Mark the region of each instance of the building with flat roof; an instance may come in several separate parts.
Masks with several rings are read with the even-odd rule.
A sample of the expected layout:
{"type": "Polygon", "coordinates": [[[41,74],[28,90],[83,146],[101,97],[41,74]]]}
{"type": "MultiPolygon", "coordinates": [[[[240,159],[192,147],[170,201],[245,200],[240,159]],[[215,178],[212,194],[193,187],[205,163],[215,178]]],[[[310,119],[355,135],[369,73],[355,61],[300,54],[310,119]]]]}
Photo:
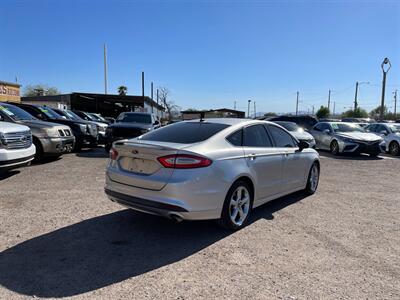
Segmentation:
{"type": "Polygon", "coordinates": [[[20,93],[20,88],[22,86],[16,83],[12,83],[3,81],[0,81],[0,101],[16,102],[20,102],[21,98],[20,93]]]}
{"type": "Polygon", "coordinates": [[[221,109],[207,110],[193,110],[181,111],[182,117],[183,120],[187,120],[198,119],[201,117],[201,114],[204,114],[204,118],[244,118],[245,116],[245,112],[231,109],[223,108],[219,108],[221,109]]]}
{"type": "Polygon", "coordinates": [[[44,105],[55,108],[64,109],[80,110],[88,112],[99,113],[107,117],[117,117],[121,112],[132,111],[137,111],[153,113],[160,118],[165,118],[165,108],[147,96],[126,96],[107,94],[86,93],[74,92],[75,93],[50,96],[42,96],[22,97],[20,102],[29,104],[44,105]]]}

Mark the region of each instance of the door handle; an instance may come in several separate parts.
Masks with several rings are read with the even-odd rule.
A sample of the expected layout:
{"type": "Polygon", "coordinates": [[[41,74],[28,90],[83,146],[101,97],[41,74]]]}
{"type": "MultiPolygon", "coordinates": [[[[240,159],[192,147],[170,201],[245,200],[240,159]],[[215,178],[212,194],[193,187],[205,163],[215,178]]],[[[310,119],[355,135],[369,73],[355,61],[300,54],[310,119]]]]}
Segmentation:
{"type": "Polygon", "coordinates": [[[250,154],[247,156],[251,159],[249,160],[255,160],[256,158],[256,154],[252,153],[254,154],[250,154]]]}

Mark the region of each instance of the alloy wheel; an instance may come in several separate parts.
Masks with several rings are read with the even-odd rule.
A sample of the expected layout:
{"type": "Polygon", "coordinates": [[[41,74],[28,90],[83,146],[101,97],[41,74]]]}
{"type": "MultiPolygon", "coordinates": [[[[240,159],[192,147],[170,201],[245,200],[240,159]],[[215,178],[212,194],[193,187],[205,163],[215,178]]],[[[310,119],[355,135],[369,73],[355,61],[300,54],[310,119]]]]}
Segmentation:
{"type": "Polygon", "coordinates": [[[230,200],[229,207],[229,212],[230,218],[233,223],[238,226],[241,226],[246,219],[249,212],[250,206],[250,194],[246,187],[242,186],[239,186],[233,193],[230,200]]]}
{"type": "Polygon", "coordinates": [[[396,142],[392,142],[389,147],[389,151],[391,155],[392,153],[392,155],[397,156],[399,153],[399,144],[396,142]]]}
{"type": "Polygon", "coordinates": [[[314,192],[316,191],[318,185],[319,179],[319,170],[317,165],[315,164],[314,164],[311,170],[309,180],[309,186],[311,191],[314,192]]]}

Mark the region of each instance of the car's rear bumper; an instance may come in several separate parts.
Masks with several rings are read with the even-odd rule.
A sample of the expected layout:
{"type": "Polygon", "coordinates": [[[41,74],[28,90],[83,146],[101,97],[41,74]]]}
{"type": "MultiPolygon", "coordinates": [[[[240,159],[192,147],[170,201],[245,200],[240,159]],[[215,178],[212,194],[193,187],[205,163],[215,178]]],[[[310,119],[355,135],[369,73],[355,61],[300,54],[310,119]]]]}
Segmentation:
{"type": "Polygon", "coordinates": [[[179,170],[184,172],[177,171],[169,181],[161,190],[154,190],[138,187],[116,180],[115,178],[121,179],[121,176],[126,176],[126,182],[129,182],[129,175],[112,167],[108,167],[106,174],[106,183],[105,188],[107,196],[113,201],[136,210],[168,217],[172,217],[177,216],[182,219],[193,220],[212,219],[216,219],[220,218],[223,203],[230,183],[224,181],[218,174],[218,172],[212,172],[211,168],[207,168],[190,170],[179,170]]]}

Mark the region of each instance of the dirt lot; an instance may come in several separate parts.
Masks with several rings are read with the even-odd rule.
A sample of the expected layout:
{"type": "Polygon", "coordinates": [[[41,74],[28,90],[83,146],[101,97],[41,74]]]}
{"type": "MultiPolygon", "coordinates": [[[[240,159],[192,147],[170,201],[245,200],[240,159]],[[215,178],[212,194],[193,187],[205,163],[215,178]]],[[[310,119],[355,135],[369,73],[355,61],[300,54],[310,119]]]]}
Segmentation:
{"type": "Polygon", "coordinates": [[[107,200],[103,192],[104,170],[106,159],[102,149],[67,155],[59,160],[22,169],[0,178],[0,299],[35,297],[55,298],[60,297],[126,299],[196,299],[200,298],[257,299],[400,299],[400,188],[399,181],[400,159],[394,158],[375,159],[354,157],[334,158],[326,154],[321,157],[322,167],[321,181],[317,194],[307,197],[297,194],[276,200],[256,210],[251,225],[233,234],[219,228],[212,222],[187,222],[175,224],[167,220],[127,210],[107,200]]]}

